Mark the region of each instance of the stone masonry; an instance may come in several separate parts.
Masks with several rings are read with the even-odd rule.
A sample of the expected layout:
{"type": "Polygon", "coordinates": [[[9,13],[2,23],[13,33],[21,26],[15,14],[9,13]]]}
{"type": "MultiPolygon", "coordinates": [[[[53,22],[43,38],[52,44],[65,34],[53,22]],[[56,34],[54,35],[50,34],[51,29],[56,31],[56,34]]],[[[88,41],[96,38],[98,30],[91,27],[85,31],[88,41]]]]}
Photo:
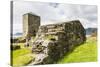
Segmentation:
{"type": "Polygon", "coordinates": [[[34,53],[36,55],[35,58],[34,62],[32,62],[32,65],[41,64],[50,64],[54,63],[60,58],[64,56],[64,54],[68,53],[68,52],[73,50],[73,48],[85,42],[86,40],[86,33],[84,28],[80,22],[81,21],[77,20],[70,21],[54,24],[44,25],[40,26],[40,17],[34,14],[31,13],[27,13],[23,15],[23,36],[24,36],[26,40],[26,44],[24,45],[32,45],[32,53],[34,53]],[[35,39],[33,40],[30,38],[32,37],[35,36],[35,39]]]}
{"type": "Polygon", "coordinates": [[[23,15],[23,37],[26,38],[26,45],[28,45],[28,41],[30,40],[32,36],[36,36],[36,34],[39,28],[40,24],[40,17],[34,14],[30,13],[27,13],[23,15]]]}
{"type": "Polygon", "coordinates": [[[38,64],[50,64],[55,62],[60,58],[64,56],[64,54],[72,50],[74,47],[79,45],[85,42],[86,40],[86,35],[85,37],[86,33],[84,27],[82,25],[79,20],[74,20],[72,21],[64,22],[56,24],[52,24],[40,26],[37,34],[36,35],[35,40],[34,38],[34,42],[32,42],[32,47],[33,45],[32,52],[36,54],[35,61],[34,60],[33,65],[38,64]]]}

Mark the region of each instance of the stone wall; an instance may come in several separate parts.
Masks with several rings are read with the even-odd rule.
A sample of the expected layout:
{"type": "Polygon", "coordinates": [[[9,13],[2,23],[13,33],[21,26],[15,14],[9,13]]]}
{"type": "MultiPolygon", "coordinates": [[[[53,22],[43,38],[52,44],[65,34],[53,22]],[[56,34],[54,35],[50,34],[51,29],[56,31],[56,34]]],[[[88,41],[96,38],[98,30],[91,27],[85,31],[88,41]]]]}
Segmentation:
{"type": "Polygon", "coordinates": [[[49,64],[53,63],[59,59],[60,58],[64,56],[64,54],[72,50],[74,47],[79,45],[85,42],[86,40],[86,33],[84,28],[80,22],[81,21],[76,20],[72,21],[66,22],[56,24],[52,24],[40,26],[37,34],[34,40],[34,42],[32,42],[32,47],[33,45],[32,52],[36,54],[35,60],[33,64],[49,64]]]}

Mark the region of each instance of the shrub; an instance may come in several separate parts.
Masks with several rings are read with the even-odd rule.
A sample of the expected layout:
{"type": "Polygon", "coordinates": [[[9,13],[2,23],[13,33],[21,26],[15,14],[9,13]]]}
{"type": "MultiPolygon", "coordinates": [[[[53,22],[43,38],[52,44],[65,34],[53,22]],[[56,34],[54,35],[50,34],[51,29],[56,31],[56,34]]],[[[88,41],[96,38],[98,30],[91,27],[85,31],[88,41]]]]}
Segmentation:
{"type": "Polygon", "coordinates": [[[96,37],[97,36],[97,32],[93,32],[91,35],[91,37],[96,37]]]}
{"type": "Polygon", "coordinates": [[[21,37],[18,37],[10,40],[12,41],[10,42],[15,43],[25,43],[26,42],[25,38],[21,37]]]}
{"type": "Polygon", "coordinates": [[[20,49],[20,45],[11,45],[11,50],[15,50],[20,49]]]}

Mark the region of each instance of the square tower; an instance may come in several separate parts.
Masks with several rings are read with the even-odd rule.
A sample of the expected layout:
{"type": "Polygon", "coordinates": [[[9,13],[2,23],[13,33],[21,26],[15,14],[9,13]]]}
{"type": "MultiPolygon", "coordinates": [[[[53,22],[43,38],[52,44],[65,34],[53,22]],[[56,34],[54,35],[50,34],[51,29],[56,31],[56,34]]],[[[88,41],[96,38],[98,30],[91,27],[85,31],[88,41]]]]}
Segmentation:
{"type": "Polygon", "coordinates": [[[30,38],[31,36],[35,36],[39,28],[40,24],[40,17],[34,14],[30,13],[27,13],[23,15],[23,36],[26,38],[30,38]]]}

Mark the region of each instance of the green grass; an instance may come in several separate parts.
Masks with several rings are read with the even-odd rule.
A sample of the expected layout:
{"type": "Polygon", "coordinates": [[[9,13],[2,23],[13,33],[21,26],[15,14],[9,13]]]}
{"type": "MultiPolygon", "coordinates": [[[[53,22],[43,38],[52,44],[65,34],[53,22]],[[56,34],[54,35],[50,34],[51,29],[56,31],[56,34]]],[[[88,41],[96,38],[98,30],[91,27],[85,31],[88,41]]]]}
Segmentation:
{"type": "Polygon", "coordinates": [[[21,47],[21,49],[16,50],[12,50],[12,65],[15,66],[22,66],[26,65],[31,62],[34,58],[34,56],[31,52],[31,48],[30,50],[31,47],[25,47],[27,48],[23,47],[24,43],[19,43],[18,45],[22,46],[21,47]]]}
{"type": "Polygon", "coordinates": [[[83,44],[75,48],[72,53],[66,54],[64,57],[59,60],[58,61],[57,63],[61,64],[65,63],[69,63],[82,62],[93,62],[97,61],[97,41],[91,38],[88,38],[86,42],[86,43],[83,44]]]}
{"type": "Polygon", "coordinates": [[[14,50],[13,53],[13,58],[17,58],[16,57],[24,55],[30,53],[30,50],[27,48],[21,48],[23,49],[14,50]]]}
{"type": "Polygon", "coordinates": [[[35,58],[31,55],[29,54],[26,55],[18,56],[18,57],[13,59],[13,66],[23,66],[29,64],[32,60],[33,59],[35,58]]]}
{"type": "MultiPolygon", "coordinates": [[[[65,56],[64,57],[59,59],[57,63],[61,64],[68,63],[84,62],[92,62],[97,61],[97,41],[96,40],[92,38],[88,38],[86,42],[86,43],[83,44],[75,48],[71,53],[65,54],[65,56]]],[[[16,50],[12,50],[12,53],[13,57],[12,58],[13,62],[13,66],[23,66],[29,64],[33,59],[34,61],[34,56],[36,56],[31,53],[31,49],[29,49],[33,47],[27,47],[29,48],[26,47],[25,49],[24,45],[23,47],[24,43],[19,43],[17,44],[21,46],[21,49],[16,50]]],[[[50,36],[49,36],[50,38],[52,37],[50,36]]]]}

